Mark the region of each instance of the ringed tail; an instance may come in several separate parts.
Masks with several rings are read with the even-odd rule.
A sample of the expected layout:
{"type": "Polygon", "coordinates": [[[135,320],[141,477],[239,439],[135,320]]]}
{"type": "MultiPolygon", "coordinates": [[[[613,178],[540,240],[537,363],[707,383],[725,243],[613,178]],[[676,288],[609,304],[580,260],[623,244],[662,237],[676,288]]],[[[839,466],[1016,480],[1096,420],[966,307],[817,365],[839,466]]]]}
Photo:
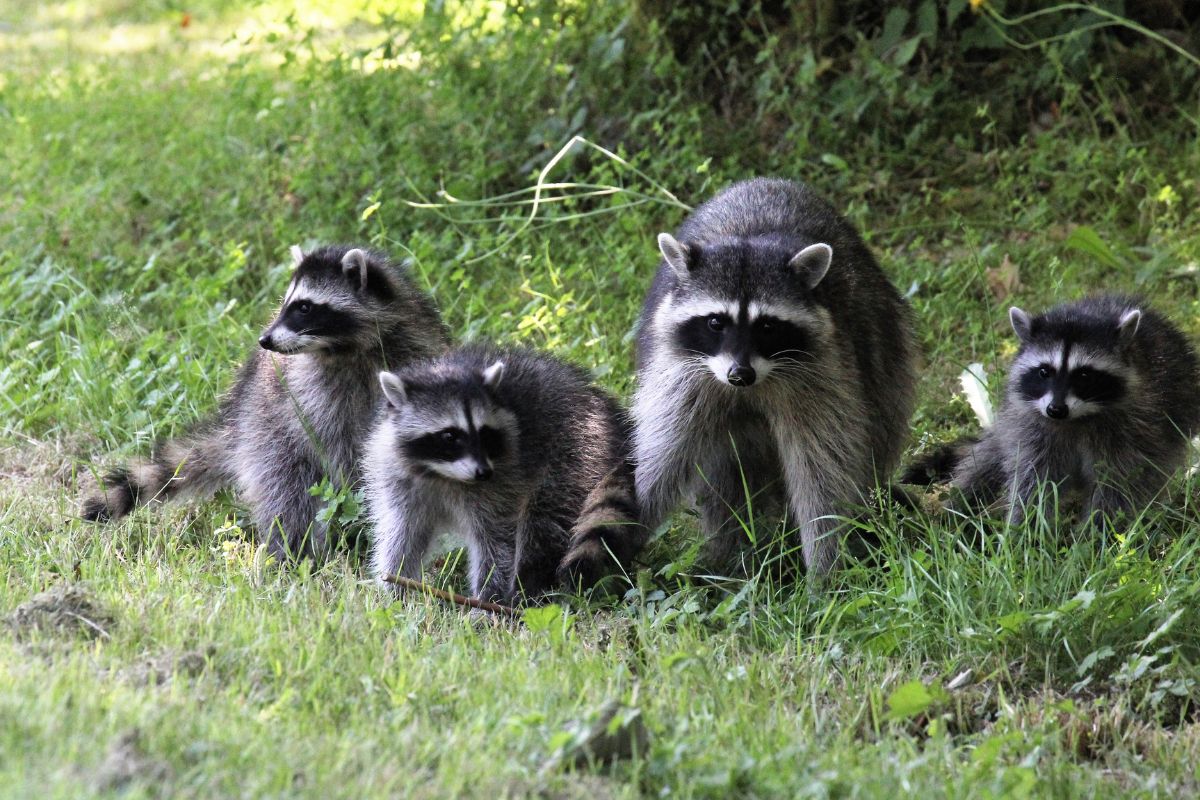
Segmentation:
{"type": "Polygon", "coordinates": [[[560,579],[574,588],[589,588],[602,578],[618,570],[625,570],[646,543],[649,533],[641,522],[635,491],[633,464],[625,460],[605,475],[586,497],[581,514],[572,529],[570,543],[559,569],[560,579]]]}
{"type": "Polygon", "coordinates": [[[115,521],[129,514],[138,506],[154,500],[165,500],[183,496],[209,496],[233,482],[227,464],[227,455],[221,444],[221,432],[218,427],[207,431],[168,441],[157,447],[150,457],[126,467],[115,468],[105,473],[98,488],[84,500],[80,515],[85,521],[100,522],[115,521]]]}

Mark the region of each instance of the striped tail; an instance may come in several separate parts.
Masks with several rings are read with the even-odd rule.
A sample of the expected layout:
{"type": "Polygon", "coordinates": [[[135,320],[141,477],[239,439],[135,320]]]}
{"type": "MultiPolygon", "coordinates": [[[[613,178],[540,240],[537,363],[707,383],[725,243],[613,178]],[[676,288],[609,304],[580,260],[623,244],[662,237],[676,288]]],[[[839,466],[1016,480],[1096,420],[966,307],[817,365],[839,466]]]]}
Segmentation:
{"type": "Polygon", "coordinates": [[[942,445],[916,458],[907,468],[901,477],[900,483],[924,486],[949,483],[963,459],[980,440],[975,437],[966,437],[951,443],[942,445]]]}
{"type": "Polygon", "coordinates": [[[114,521],[128,514],[137,506],[155,500],[164,500],[185,496],[209,496],[233,482],[225,431],[219,424],[210,424],[189,435],[165,442],[156,448],[150,458],[126,467],[116,468],[105,474],[98,489],[84,500],[81,516],[85,521],[102,522],[114,521]]]}
{"type": "Polygon", "coordinates": [[[641,523],[635,490],[633,464],[625,460],[603,477],[586,498],[583,509],[572,531],[568,550],[559,568],[559,578],[573,588],[589,588],[602,578],[616,571],[625,571],[648,540],[649,533],[641,523]]]}

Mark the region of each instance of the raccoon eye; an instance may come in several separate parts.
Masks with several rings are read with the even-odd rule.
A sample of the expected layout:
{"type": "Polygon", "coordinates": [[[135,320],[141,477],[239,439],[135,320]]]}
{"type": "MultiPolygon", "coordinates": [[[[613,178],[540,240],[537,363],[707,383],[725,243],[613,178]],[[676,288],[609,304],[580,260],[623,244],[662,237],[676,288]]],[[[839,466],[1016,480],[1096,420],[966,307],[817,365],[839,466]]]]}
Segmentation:
{"type": "Polygon", "coordinates": [[[719,315],[713,315],[708,318],[707,324],[710,330],[717,332],[721,332],[726,325],[719,315]]]}
{"type": "Polygon", "coordinates": [[[445,444],[454,444],[458,439],[458,432],[451,430],[444,430],[438,434],[439,440],[445,444]]]}
{"type": "Polygon", "coordinates": [[[299,314],[307,314],[311,311],[312,305],[308,300],[298,302],[295,306],[299,314]]]}
{"type": "Polygon", "coordinates": [[[1075,377],[1080,380],[1085,381],[1089,380],[1092,376],[1091,371],[1085,368],[1075,370],[1075,377]]]}
{"type": "Polygon", "coordinates": [[[1040,367],[1038,370],[1038,374],[1040,378],[1044,379],[1049,378],[1052,374],[1052,370],[1046,367],[1040,367]]]}

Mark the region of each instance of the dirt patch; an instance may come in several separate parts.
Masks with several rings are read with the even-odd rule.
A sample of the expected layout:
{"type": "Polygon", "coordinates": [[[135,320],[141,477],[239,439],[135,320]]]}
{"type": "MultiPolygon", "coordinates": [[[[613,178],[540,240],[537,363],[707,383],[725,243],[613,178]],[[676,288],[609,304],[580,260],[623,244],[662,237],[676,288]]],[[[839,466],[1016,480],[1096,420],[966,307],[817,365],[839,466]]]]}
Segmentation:
{"type": "Polygon", "coordinates": [[[8,444],[0,447],[0,477],[3,481],[7,492],[15,495],[46,488],[71,486],[77,474],[87,471],[85,466],[81,471],[78,458],[74,454],[82,449],[82,438],[75,436],[45,441],[29,439],[19,445],[8,444]]]}
{"type": "Polygon", "coordinates": [[[171,651],[148,656],[118,672],[120,678],[136,686],[161,686],[172,682],[177,678],[189,678],[197,676],[205,670],[208,660],[213,654],[214,650],[210,647],[203,650],[171,651]]]}
{"type": "Polygon", "coordinates": [[[135,728],[123,734],[115,741],[94,775],[94,784],[102,791],[119,790],[134,783],[145,784],[160,784],[170,779],[173,773],[170,764],[163,760],[149,755],[143,747],[141,732],[135,728]]]}
{"type": "Polygon", "coordinates": [[[115,625],[115,617],[96,601],[91,591],[83,584],[60,583],[54,586],[18,606],[4,621],[18,639],[22,640],[37,632],[72,637],[81,637],[89,639],[108,638],[110,629],[115,625]]]}
{"type": "Polygon", "coordinates": [[[1020,730],[1052,730],[1059,737],[1062,748],[1080,761],[1106,761],[1110,753],[1131,752],[1142,760],[1158,746],[1172,736],[1171,732],[1161,726],[1138,717],[1118,695],[1096,700],[1070,698],[1053,691],[1046,691],[1014,704],[1008,723],[1020,730]]]}

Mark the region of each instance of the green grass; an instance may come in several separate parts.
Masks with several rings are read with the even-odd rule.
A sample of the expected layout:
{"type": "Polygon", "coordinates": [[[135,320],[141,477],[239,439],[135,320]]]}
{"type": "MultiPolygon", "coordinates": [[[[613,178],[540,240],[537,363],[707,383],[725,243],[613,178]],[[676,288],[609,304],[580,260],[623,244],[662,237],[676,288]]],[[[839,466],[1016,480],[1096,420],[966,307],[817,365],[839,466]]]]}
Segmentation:
{"type": "MultiPolygon", "coordinates": [[[[0,795],[7,797],[152,796],[834,797],[1185,796],[1197,793],[1200,729],[1194,720],[1200,670],[1200,543],[1195,479],[1178,479],[1173,504],[1100,541],[1078,540],[1044,519],[1008,532],[995,520],[940,520],[878,512],[864,519],[884,543],[876,566],[852,565],[821,594],[762,578],[708,585],[689,579],[692,524],[686,513],[645,555],[624,596],[560,599],[560,609],[521,627],[478,622],[432,600],[386,601],[353,556],[289,571],[264,565],[232,502],[148,509],[111,528],[75,520],[81,483],[93,466],[129,457],[210,411],[286,286],[289,244],[352,240],[409,256],[457,335],[531,343],[575,360],[624,397],[632,390],[632,327],[656,260],[653,235],[683,219],[663,190],[692,206],[729,181],[759,173],[807,179],[848,211],[901,289],[911,289],[925,355],[913,450],[972,428],[972,413],[955,391],[962,366],[981,360],[997,383],[1015,346],[1003,313],[1010,302],[1033,309],[1101,287],[1141,292],[1200,339],[1197,94],[1149,120],[1101,65],[1079,75],[1057,47],[1006,56],[1058,110],[1048,131],[996,92],[962,93],[933,62],[899,66],[865,38],[835,56],[835,78],[790,51],[769,48],[732,106],[706,102],[651,26],[618,4],[530,5],[522,15],[450,4],[442,16],[408,4],[276,3],[20,3],[0,4],[0,597],[3,615],[48,587],[84,586],[103,634],[0,626],[0,795]],[[610,699],[636,709],[652,737],[644,753],[611,766],[544,767],[610,699]],[[625,163],[581,147],[556,165],[546,180],[623,187],[627,192],[548,204],[526,225],[529,206],[463,202],[432,210],[409,204],[483,200],[525,190],[573,134],[614,150],[625,163]],[[1021,280],[1012,297],[996,297],[986,276],[1008,258],[1021,280]],[[987,547],[964,545],[982,527],[987,547]]],[[[1192,69],[1163,51],[1159,69],[1194,88],[1192,69]]]]}

